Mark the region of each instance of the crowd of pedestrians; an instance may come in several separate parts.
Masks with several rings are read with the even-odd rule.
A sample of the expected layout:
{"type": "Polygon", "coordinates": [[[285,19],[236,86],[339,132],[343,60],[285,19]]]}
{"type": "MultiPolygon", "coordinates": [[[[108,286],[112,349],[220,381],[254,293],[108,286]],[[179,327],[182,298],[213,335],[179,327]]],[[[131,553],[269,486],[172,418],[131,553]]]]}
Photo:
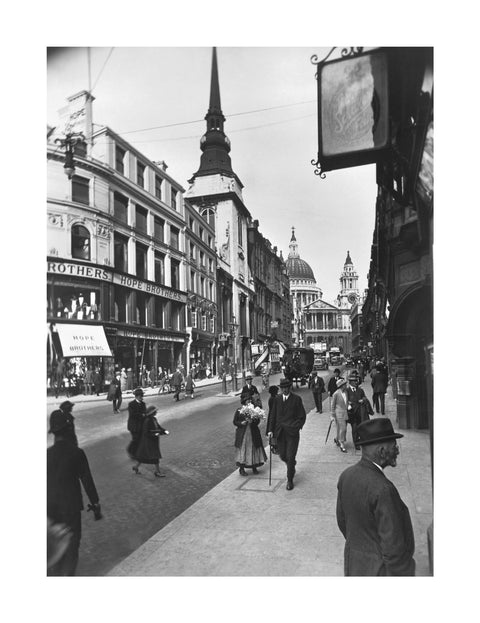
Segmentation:
{"type": "MultiPolygon", "coordinates": [[[[384,470],[387,466],[395,467],[399,451],[396,440],[403,436],[394,432],[390,419],[383,417],[370,417],[375,413],[360,384],[368,378],[372,386],[374,406],[377,414],[385,415],[385,395],[388,384],[388,373],[384,362],[376,361],[369,371],[355,369],[345,372],[345,378],[337,368],[325,387],[324,379],[313,372],[309,381],[317,413],[322,413],[323,395],[328,392],[331,422],[336,426],[334,442],[343,453],[347,452],[347,428],[350,423],[352,448],[362,451],[361,461],[343,471],[338,481],[336,514],[338,526],[345,538],[344,570],[346,576],[415,575],[413,532],[409,512],[392,483],[385,477],[384,470]]],[[[81,534],[82,486],[87,496],[95,519],[102,519],[99,497],[85,452],[78,447],[73,412],[74,403],[66,399],[50,416],[50,433],[54,435],[54,443],[47,451],[47,515],[48,575],[75,575],[81,534]]],[[[265,433],[271,448],[286,465],[286,490],[293,490],[300,433],[306,421],[306,412],[300,395],[293,392],[290,379],[282,378],[278,386],[269,386],[268,413],[267,417],[257,388],[249,374],[240,394],[240,405],[235,410],[233,421],[235,429],[235,460],[241,476],[247,476],[247,468],[255,476],[268,460],[260,428],[261,421],[266,420],[265,433]]],[[[160,437],[170,433],[157,420],[157,408],[144,402],[144,387],[134,389],[134,399],[128,403],[127,429],[132,437],[126,451],[134,463],[132,471],[139,475],[141,465],[153,465],[155,478],[166,477],[160,469],[160,437]]],[[[117,370],[107,396],[112,403],[114,413],[119,413],[123,392],[127,386],[127,370],[117,370]]],[[[185,396],[193,398],[194,382],[191,373],[185,379],[179,367],[171,379],[175,401],[179,401],[180,389],[185,384],[185,396]]],[[[91,383],[96,386],[92,373],[91,383]]]]}

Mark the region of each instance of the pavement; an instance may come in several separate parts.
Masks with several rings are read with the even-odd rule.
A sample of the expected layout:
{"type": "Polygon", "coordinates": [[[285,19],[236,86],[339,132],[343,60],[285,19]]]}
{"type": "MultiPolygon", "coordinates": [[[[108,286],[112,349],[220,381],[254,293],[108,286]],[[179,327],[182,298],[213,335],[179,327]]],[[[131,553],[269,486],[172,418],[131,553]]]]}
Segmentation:
{"type": "MultiPolygon", "coordinates": [[[[347,453],[343,455],[333,442],[334,433],[333,426],[327,444],[325,440],[329,423],[329,397],[323,402],[323,414],[309,411],[300,439],[294,490],[286,491],[286,467],[276,455],[272,456],[271,481],[269,485],[269,462],[264,465],[257,476],[242,477],[235,471],[157,533],[110,571],[108,576],[343,576],[343,560],[344,538],[336,524],[336,486],[339,475],[348,466],[360,460],[361,452],[353,449],[349,426],[347,436],[347,453]]],[[[430,576],[427,537],[427,531],[432,523],[432,491],[429,438],[429,431],[402,430],[404,437],[398,440],[400,452],[396,468],[387,468],[385,474],[396,486],[411,515],[416,541],[416,576],[430,576]]],[[[397,430],[395,402],[389,389],[386,398],[386,413],[397,430]]],[[[362,387],[371,400],[371,386],[366,382],[362,387]]],[[[271,384],[278,383],[278,378],[271,376],[271,384]]]]}
{"type": "MultiPolygon", "coordinates": [[[[232,380],[230,376],[227,377],[227,392],[224,394],[222,390],[222,380],[217,377],[207,378],[200,380],[195,380],[195,389],[199,389],[203,387],[217,385],[219,388],[219,395],[231,396],[240,395],[243,384],[243,379],[241,373],[237,377],[237,391],[233,391],[232,386],[232,380]]],[[[56,407],[64,401],[68,399],[75,403],[85,403],[102,401],[106,400],[107,391],[99,392],[99,397],[95,394],[90,395],[82,394],[78,394],[74,395],[69,398],[63,393],[56,398],[52,395],[47,396],[47,408],[56,407]]],[[[142,388],[144,392],[145,397],[157,396],[159,392],[159,386],[153,388],[151,387],[142,388]]],[[[133,390],[122,391],[122,399],[125,400],[133,399],[133,390]]],[[[257,378],[254,382],[257,386],[261,386],[261,379],[257,378]]]]}

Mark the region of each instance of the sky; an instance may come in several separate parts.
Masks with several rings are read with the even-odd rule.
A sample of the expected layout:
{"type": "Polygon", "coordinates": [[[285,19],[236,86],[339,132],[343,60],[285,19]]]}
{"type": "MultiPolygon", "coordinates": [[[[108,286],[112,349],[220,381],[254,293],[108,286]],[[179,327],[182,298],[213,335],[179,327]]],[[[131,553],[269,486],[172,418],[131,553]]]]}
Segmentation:
{"type": "MultiPolygon", "coordinates": [[[[313,55],[323,58],[331,48],[311,47],[219,47],[217,51],[221,104],[226,121],[224,129],[231,142],[232,167],[242,182],[244,203],[254,219],[258,219],[260,232],[287,257],[293,225],[300,255],[310,265],[325,300],[334,301],[340,289],[339,279],[348,250],[359,276],[360,292],[366,289],[374,222],[376,190],[374,165],[329,172],[323,181],[317,176],[311,163],[318,151],[317,118],[316,66],[309,61],[313,55]]],[[[90,47],[90,71],[87,47],[51,48],[47,58],[47,124],[59,124],[58,111],[65,106],[68,97],[84,89],[90,89],[95,98],[93,105],[94,124],[107,125],[152,160],[164,160],[168,166],[168,173],[187,190],[190,177],[198,168],[201,154],[199,141],[206,128],[204,118],[209,104],[212,46],[199,47],[90,47]]]]}

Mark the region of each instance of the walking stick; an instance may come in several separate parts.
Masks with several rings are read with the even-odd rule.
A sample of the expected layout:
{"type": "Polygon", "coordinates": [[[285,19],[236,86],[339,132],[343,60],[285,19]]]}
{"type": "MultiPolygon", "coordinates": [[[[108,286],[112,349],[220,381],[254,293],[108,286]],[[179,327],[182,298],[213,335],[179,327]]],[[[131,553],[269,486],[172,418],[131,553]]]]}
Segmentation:
{"type": "Polygon", "coordinates": [[[269,440],[269,488],[271,485],[271,479],[272,461],[272,449],[270,441],[270,438],[269,440]]]}

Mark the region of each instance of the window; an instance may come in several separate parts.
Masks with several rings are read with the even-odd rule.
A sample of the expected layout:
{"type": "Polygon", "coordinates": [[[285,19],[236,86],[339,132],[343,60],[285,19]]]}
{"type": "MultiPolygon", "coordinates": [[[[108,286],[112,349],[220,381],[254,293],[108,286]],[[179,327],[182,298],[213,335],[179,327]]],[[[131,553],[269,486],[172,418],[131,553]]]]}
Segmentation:
{"type": "Polygon", "coordinates": [[[72,201],[88,205],[89,203],[89,180],[90,179],[74,175],[72,179],[72,201]]]}
{"type": "Polygon", "coordinates": [[[115,269],[124,272],[128,272],[128,257],[127,253],[128,247],[128,239],[120,234],[114,233],[114,265],[115,269]]]}
{"type": "Polygon", "coordinates": [[[197,328],[198,324],[197,317],[197,312],[195,309],[191,311],[191,325],[193,328],[197,328]]]}
{"type": "Polygon", "coordinates": [[[207,323],[207,319],[205,314],[204,313],[201,317],[201,329],[202,331],[206,331],[207,323]]]}
{"type": "Polygon", "coordinates": [[[162,183],[163,181],[161,177],[157,175],[155,175],[155,197],[161,200],[162,198],[162,183]]]}
{"type": "Polygon", "coordinates": [[[148,214],[147,210],[139,206],[136,206],[136,229],[143,233],[147,234],[147,218],[148,214]]]}
{"type": "Polygon", "coordinates": [[[161,219],[157,217],[154,217],[154,237],[158,240],[162,242],[164,242],[164,228],[165,222],[161,219]]]}
{"type": "Polygon", "coordinates": [[[212,273],[213,273],[213,259],[209,258],[208,262],[209,272],[212,273]]]}
{"type": "Polygon", "coordinates": [[[203,228],[200,227],[199,230],[199,236],[202,241],[204,238],[204,232],[203,228]]]}
{"type": "Polygon", "coordinates": [[[209,225],[213,228],[215,227],[215,210],[212,208],[206,208],[201,211],[201,216],[206,220],[209,225]]]}
{"type": "Polygon", "coordinates": [[[240,215],[238,215],[238,243],[241,247],[243,243],[242,221],[242,219],[240,215]]]}
{"type": "Polygon", "coordinates": [[[79,225],[73,225],[71,232],[71,248],[72,258],[90,260],[90,233],[86,227],[79,225]]]}
{"type": "Polygon", "coordinates": [[[170,246],[175,249],[179,249],[179,230],[173,227],[171,227],[170,232],[170,246]]]}
{"type": "Polygon", "coordinates": [[[159,297],[154,297],[154,322],[156,327],[163,328],[164,326],[164,305],[159,297]]]}
{"type": "Polygon", "coordinates": [[[190,218],[189,221],[189,227],[192,232],[194,232],[194,222],[193,218],[190,218]]]}
{"type": "Polygon", "coordinates": [[[127,289],[117,285],[114,285],[114,315],[115,321],[120,322],[127,322],[127,307],[129,291],[127,289]]]}
{"type": "Polygon", "coordinates": [[[147,279],[147,247],[137,242],[136,243],[136,276],[141,279],[147,279]]]}
{"type": "Polygon", "coordinates": [[[210,282],[209,285],[209,298],[212,302],[214,298],[213,295],[213,283],[210,282]]]}
{"type": "Polygon", "coordinates": [[[195,276],[195,271],[191,271],[190,274],[190,289],[193,293],[194,292],[196,291],[195,276]]]}
{"type": "Polygon", "coordinates": [[[171,206],[173,210],[177,210],[177,190],[176,190],[173,188],[171,188],[171,206]]]}
{"type": "Polygon", "coordinates": [[[190,243],[190,259],[195,260],[195,245],[192,243],[190,243]]]}
{"type": "Polygon", "coordinates": [[[123,175],[125,171],[124,170],[124,161],[126,152],[120,146],[116,145],[115,152],[115,167],[116,171],[117,171],[123,175]]]}
{"type": "Polygon", "coordinates": [[[155,283],[164,285],[165,281],[164,263],[165,257],[164,255],[157,252],[155,252],[154,263],[154,273],[155,283]]]}
{"type": "Polygon", "coordinates": [[[135,291],[136,300],[135,313],[136,322],[141,325],[146,325],[146,308],[147,298],[144,292],[135,291]]]}
{"type": "Polygon", "coordinates": [[[128,223],[128,199],[124,196],[117,192],[114,192],[114,217],[120,221],[124,223],[128,223]]]}
{"type": "Polygon", "coordinates": [[[201,267],[205,267],[205,256],[203,252],[201,250],[200,255],[200,263],[201,267]]]}
{"type": "Polygon", "coordinates": [[[100,290],[96,290],[84,289],[80,286],[61,286],[55,283],[55,286],[47,286],[47,312],[49,317],[53,316],[57,318],[61,318],[79,320],[101,320],[100,290]]]}
{"type": "Polygon", "coordinates": [[[203,277],[201,277],[200,284],[200,293],[202,297],[205,297],[205,278],[203,277]]]}
{"type": "Polygon", "coordinates": [[[211,333],[215,333],[215,319],[213,315],[210,319],[210,331],[211,333]]]}
{"type": "Polygon", "coordinates": [[[137,160],[137,183],[139,186],[144,187],[145,179],[145,166],[139,162],[137,160]]]}
{"type": "Polygon", "coordinates": [[[212,237],[210,236],[208,236],[208,244],[209,248],[212,248],[212,237]]]}
{"type": "Polygon", "coordinates": [[[171,262],[171,287],[175,289],[179,289],[179,271],[180,263],[177,261],[172,259],[171,262]]]}

